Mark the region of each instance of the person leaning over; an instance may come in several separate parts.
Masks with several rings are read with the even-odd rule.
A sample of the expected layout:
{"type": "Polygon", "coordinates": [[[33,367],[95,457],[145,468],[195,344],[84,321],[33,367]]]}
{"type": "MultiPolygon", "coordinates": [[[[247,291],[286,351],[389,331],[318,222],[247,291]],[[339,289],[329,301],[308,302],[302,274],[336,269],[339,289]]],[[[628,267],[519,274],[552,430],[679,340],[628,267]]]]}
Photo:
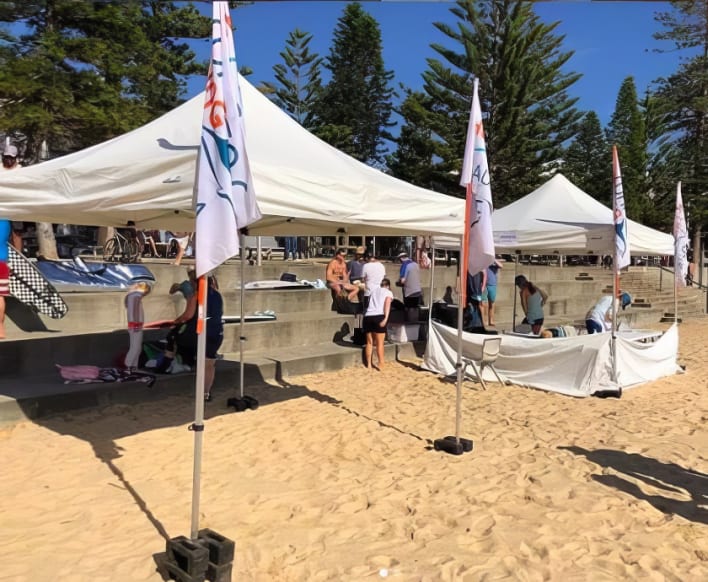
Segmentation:
{"type": "MultiPolygon", "coordinates": [[[[612,299],[610,294],[603,295],[597,302],[587,313],[585,322],[587,333],[590,334],[607,332],[612,330],[612,299]]],[[[620,290],[615,301],[615,311],[619,311],[620,304],[623,311],[627,306],[631,305],[632,300],[629,294],[620,290]]]]}
{"type": "Polygon", "coordinates": [[[547,300],[548,296],[544,291],[537,287],[523,275],[518,275],[515,279],[515,285],[520,289],[520,301],[525,317],[522,323],[526,323],[531,326],[532,332],[538,335],[544,322],[544,312],[543,307],[547,300]]]}
{"type": "Polygon", "coordinates": [[[390,279],[384,278],[381,282],[380,286],[372,289],[368,306],[364,316],[363,327],[366,334],[365,356],[367,369],[371,369],[373,356],[374,345],[375,343],[379,370],[383,369],[384,363],[384,343],[390,311],[393,294],[390,288],[390,279]]]}
{"type": "Polygon", "coordinates": [[[338,297],[345,293],[347,294],[349,301],[353,301],[357,298],[359,287],[350,283],[349,274],[345,260],[346,253],[345,249],[340,248],[336,251],[335,256],[327,265],[325,278],[327,287],[331,290],[334,298],[338,297]]]}

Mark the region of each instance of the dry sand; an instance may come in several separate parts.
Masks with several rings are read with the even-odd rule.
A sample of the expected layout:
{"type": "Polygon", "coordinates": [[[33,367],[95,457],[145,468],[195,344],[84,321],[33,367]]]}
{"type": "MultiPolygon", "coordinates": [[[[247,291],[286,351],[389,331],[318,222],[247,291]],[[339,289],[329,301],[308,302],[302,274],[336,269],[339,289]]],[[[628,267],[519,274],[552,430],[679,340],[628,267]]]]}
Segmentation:
{"type": "MultiPolygon", "coordinates": [[[[431,440],[454,431],[454,385],[409,364],[392,364],[382,372],[353,369],[297,377],[290,385],[248,389],[263,403],[259,410],[229,414],[222,393],[208,407],[200,523],[236,541],[233,581],[397,580],[663,580],[708,581],[708,474],[706,422],[708,415],[708,320],[681,325],[681,360],[688,372],[628,391],[621,400],[579,399],[490,383],[487,392],[471,381],[464,385],[463,436],[474,439],[475,450],[458,458],[430,450],[431,440]]],[[[193,413],[188,395],[173,401],[107,408],[18,424],[0,431],[0,581],[160,581],[151,555],[164,550],[165,536],[189,535],[193,436],[186,428],[193,413]]]]}

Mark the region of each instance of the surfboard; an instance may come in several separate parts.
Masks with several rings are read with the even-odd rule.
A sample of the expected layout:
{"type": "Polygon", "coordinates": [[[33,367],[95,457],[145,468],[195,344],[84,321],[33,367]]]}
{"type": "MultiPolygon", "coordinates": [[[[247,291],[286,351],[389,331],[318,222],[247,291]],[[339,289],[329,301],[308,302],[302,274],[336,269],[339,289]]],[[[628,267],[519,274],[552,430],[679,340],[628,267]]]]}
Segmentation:
{"type": "Polygon", "coordinates": [[[258,281],[248,282],[244,284],[244,290],[279,290],[310,289],[314,288],[312,284],[303,282],[296,282],[276,280],[264,280],[258,281]]]}
{"type": "MultiPolygon", "coordinates": [[[[247,314],[244,318],[244,323],[257,322],[272,321],[276,320],[276,315],[272,314],[247,314]]],[[[221,318],[224,324],[235,323],[240,323],[240,315],[225,315],[221,318]]]]}
{"type": "MultiPolygon", "coordinates": [[[[276,320],[276,314],[247,314],[244,319],[244,323],[271,321],[276,320]]],[[[157,329],[169,327],[173,326],[173,320],[156,320],[144,324],[143,329],[157,329]]],[[[222,323],[227,324],[240,323],[240,315],[224,315],[222,318],[222,323]]]]}
{"type": "Polygon", "coordinates": [[[9,252],[8,263],[10,271],[10,294],[23,303],[31,307],[35,310],[54,319],[59,319],[65,316],[68,311],[68,307],[60,295],[54,287],[39,271],[29,259],[8,244],[9,252]]]}

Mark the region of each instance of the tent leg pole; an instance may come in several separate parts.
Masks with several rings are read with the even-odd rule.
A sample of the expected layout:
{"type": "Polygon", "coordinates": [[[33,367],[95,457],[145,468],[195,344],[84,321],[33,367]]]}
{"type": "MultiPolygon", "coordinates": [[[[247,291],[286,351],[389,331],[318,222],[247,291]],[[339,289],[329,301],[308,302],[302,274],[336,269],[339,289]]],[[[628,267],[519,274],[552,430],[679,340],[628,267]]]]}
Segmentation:
{"type": "MultiPolygon", "coordinates": [[[[239,379],[240,397],[243,398],[244,394],[244,370],[245,366],[244,357],[244,345],[245,341],[244,330],[244,321],[245,317],[244,310],[244,301],[245,261],[245,257],[242,250],[241,255],[240,294],[240,301],[239,352],[239,379]]],[[[241,249],[245,248],[244,247],[245,238],[243,234],[239,234],[241,249]]],[[[260,259],[260,237],[258,237],[259,245],[258,256],[260,259]]]]}

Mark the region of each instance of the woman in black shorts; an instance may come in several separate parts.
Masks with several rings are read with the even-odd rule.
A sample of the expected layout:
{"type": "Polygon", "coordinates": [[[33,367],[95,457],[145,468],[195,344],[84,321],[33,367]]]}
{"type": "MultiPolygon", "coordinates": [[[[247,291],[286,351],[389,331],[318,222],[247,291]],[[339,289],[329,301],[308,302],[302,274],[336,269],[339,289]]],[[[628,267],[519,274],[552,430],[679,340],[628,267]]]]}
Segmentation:
{"type": "Polygon", "coordinates": [[[365,348],[366,362],[366,367],[371,370],[374,344],[375,342],[379,370],[383,369],[384,361],[384,343],[387,323],[389,318],[391,303],[393,299],[393,294],[390,288],[390,280],[387,278],[383,278],[380,286],[372,289],[363,323],[364,332],[366,333],[366,344],[365,348]]]}

